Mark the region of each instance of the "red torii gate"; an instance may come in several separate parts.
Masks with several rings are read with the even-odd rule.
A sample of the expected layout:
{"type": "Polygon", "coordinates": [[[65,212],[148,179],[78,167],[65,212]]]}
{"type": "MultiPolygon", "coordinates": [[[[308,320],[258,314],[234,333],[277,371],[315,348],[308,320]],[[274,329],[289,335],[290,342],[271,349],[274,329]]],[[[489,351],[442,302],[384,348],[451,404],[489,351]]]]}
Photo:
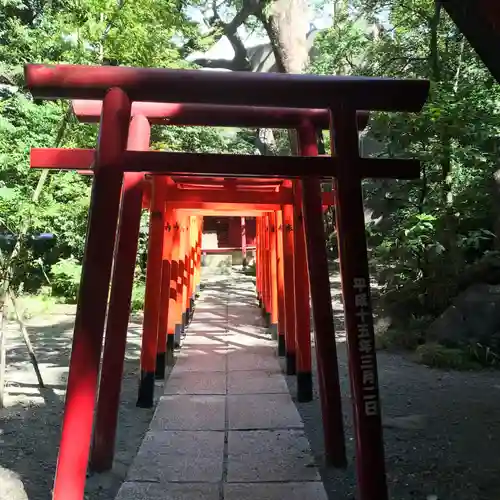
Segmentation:
{"type": "MultiPolygon", "coordinates": [[[[368,177],[414,178],[419,176],[419,163],[413,160],[359,159],[356,113],[359,109],[389,111],[420,111],[428,94],[428,82],[362,78],[322,77],[295,75],[159,70],[116,67],[46,66],[35,65],[25,68],[28,87],[36,98],[68,98],[103,99],[98,150],[32,150],[32,167],[85,169],[94,164],[94,174],[86,249],[80,289],[60,451],[54,491],[54,499],[82,499],[90,440],[102,336],[123,176],[125,171],[121,218],[126,204],[127,193],[134,190],[144,172],[173,176],[177,175],[299,178],[294,187],[294,195],[303,201],[303,218],[300,204],[294,204],[296,221],[304,225],[311,295],[318,353],[318,365],[327,457],[337,465],[344,465],[345,459],[333,322],[322,217],[320,182],[321,177],[335,177],[336,209],[342,279],[357,446],[358,482],[361,500],[382,500],[387,497],[384,466],[380,411],[361,189],[361,178],[368,177]],[[306,117],[298,126],[301,157],[264,157],[148,152],[144,132],[131,133],[150,124],[143,115],[132,116],[131,100],[204,104],[276,106],[329,109],[335,155],[331,158],[314,157],[317,153],[315,128],[306,117]]],[[[117,257],[124,253],[119,236],[117,257]]]]}
{"type": "MultiPolygon", "coordinates": [[[[190,176],[192,177],[172,177],[165,195],[171,205],[174,201],[177,208],[186,207],[205,211],[211,208],[217,213],[230,209],[232,203],[239,216],[245,208],[244,204],[250,204],[248,209],[260,206],[260,212],[265,210],[264,204],[268,204],[267,210],[279,210],[281,205],[290,205],[294,203],[293,191],[290,182],[282,179],[265,179],[211,178],[190,176]]],[[[213,126],[249,126],[283,128],[300,124],[305,119],[311,120],[315,128],[321,130],[328,127],[328,114],[326,110],[305,110],[277,108],[200,105],[199,106],[145,102],[135,102],[132,106],[132,116],[143,115],[152,124],[189,125],[205,124],[209,116],[213,126]]],[[[285,343],[285,333],[282,328],[278,333],[277,311],[271,311],[271,304],[267,304],[269,313],[265,311],[266,319],[272,320],[273,332],[277,334],[279,355],[287,356],[287,373],[295,375],[295,357],[291,347],[287,350],[285,343]]],[[[102,111],[102,101],[88,101],[74,100],[72,104],[74,114],[81,122],[90,123],[98,122],[102,111]]],[[[298,390],[299,402],[312,399],[311,370],[309,362],[307,370],[299,375],[298,390]]],[[[143,206],[149,206],[151,195],[151,182],[143,184],[143,206]]],[[[323,192],[322,197],[323,209],[334,204],[334,192],[323,192]]],[[[357,117],[357,125],[360,130],[367,126],[368,112],[358,112],[357,117]]],[[[307,315],[307,322],[302,328],[309,333],[309,303],[307,297],[307,311],[303,309],[303,315],[307,315]]],[[[161,354],[157,367],[164,365],[161,354]]],[[[152,398],[147,404],[152,406],[152,398]]]]}

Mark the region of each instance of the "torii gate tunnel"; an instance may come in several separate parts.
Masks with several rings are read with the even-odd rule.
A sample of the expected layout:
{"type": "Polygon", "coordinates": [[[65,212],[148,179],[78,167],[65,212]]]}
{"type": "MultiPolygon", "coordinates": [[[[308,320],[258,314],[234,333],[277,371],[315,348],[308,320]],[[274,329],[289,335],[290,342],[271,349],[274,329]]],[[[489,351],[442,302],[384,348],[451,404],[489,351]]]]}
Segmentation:
{"type": "Polygon", "coordinates": [[[163,376],[165,363],[170,364],[177,333],[189,319],[200,274],[202,216],[215,213],[257,217],[257,295],[277,336],[279,354],[286,356],[288,373],[297,373],[299,401],[312,399],[309,297],[312,305],[326,460],[333,466],[344,467],[346,458],[335,337],[325,241],[322,205],[335,204],[356,444],[357,480],[360,500],[387,500],[381,417],[361,183],[363,178],[416,179],[420,174],[419,161],[359,158],[358,129],[366,125],[367,111],[419,112],[428,97],[428,81],[366,78],[109,67],[27,65],[25,71],[27,85],[35,98],[86,100],[73,102],[76,115],[83,121],[101,122],[96,150],[64,149],[31,149],[31,168],[71,169],[93,174],[87,237],[78,301],[61,439],[53,496],[54,500],[82,500],[91,445],[91,466],[97,471],[111,468],[141,210],[144,204],[151,210],[138,407],[153,405],[154,376],[163,376]],[[299,156],[285,157],[149,151],[151,124],[289,128],[298,131],[299,156]],[[332,156],[318,156],[317,130],[331,130],[332,156]],[[334,195],[320,192],[322,181],[334,182],[334,195]],[[100,379],[99,372],[106,314],[106,332],[100,379]]]}

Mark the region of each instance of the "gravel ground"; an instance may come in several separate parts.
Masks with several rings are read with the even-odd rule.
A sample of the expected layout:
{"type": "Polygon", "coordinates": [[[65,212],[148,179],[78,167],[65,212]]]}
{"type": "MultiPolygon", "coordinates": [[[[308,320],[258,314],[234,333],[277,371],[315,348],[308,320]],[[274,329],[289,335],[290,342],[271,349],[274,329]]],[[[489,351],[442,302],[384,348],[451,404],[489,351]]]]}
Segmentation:
{"type": "MultiPolygon", "coordinates": [[[[403,355],[379,352],[378,357],[384,420],[384,433],[389,486],[392,500],[500,500],[500,372],[464,373],[438,371],[417,365],[403,355]]],[[[7,408],[0,411],[0,500],[50,500],[57,453],[73,321],[73,316],[39,317],[30,322],[30,332],[47,386],[43,391],[39,389],[24,346],[14,325],[9,325],[7,408]]],[[[154,411],[135,408],[137,388],[140,322],[131,324],[120,411],[115,466],[111,473],[91,476],[87,482],[87,498],[94,500],[113,499],[140,444],[154,411]]],[[[352,428],[341,308],[337,282],[333,290],[343,394],[349,465],[346,471],[322,468],[322,476],[331,500],[350,500],[356,498],[354,462],[354,444],[352,428]]],[[[310,403],[297,403],[317,462],[322,463],[322,433],[317,381],[315,377],[315,400],[310,403]]],[[[287,377],[291,393],[295,395],[295,378],[287,377]]]]}
{"type": "MultiPolygon", "coordinates": [[[[391,500],[500,500],[500,372],[483,372],[471,373],[438,371],[416,364],[407,356],[380,351],[377,353],[383,414],[385,450],[389,491],[391,500]]],[[[354,438],[351,420],[351,407],[347,374],[347,361],[342,320],[342,312],[337,283],[333,291],[343,397],[343,404],[349,466],[343,471],[322,467],[321,472],[330,500],[350,500],[356,498],[354,454],[354,438]]],[[[296,403],[305,424],[305,428],[317,461],[323,463],[323,440],[317,378],[314,377],[315,399],[310,403],[296,403]]],[[[295,377],[286,377],[292,395],[296,394],[295,377]]]]}
{"type": "MultiPolygon", "coordinates": [[[[7,356],[8,360],[6,396],[6,408],[0,410],[0,500],[50,500],[58,449],[74,317],[73,315],[64,315],[38,317],[28,323],[30,336],[36,353],[46,388],[39,389],[25,346],[15,324],[7,324],[8,337],[7,356]]],[[[140,321],[131,323],[129,331],[127,355],[124,372],[114,467],[109,473],[90,475],[87,481],[86,498],[90,500],[108,500],[114,498],[141,443],[155,409],[136,409],[137,385],[139,369],[140,321]]],[[[158,394],[163,392],[158,387],[158,394]]]]}

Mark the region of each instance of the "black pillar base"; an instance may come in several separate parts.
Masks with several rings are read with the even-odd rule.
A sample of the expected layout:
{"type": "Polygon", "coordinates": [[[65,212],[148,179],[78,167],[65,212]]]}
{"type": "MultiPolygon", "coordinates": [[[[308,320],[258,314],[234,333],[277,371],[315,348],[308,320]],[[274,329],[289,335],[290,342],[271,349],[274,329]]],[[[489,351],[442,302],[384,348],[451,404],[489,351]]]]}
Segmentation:
{"type": "Polygon", "coordinates": [[[266,327],[269,328],[271,327],[271,314],[265,311],[264,312],[264,322],[266,327]]]}
{"type": "Polygon", "coordinates": [[[183,331],[183,328],[181,324],[177,324],[175,325],[174,342],[174,349],[179,349],[181,346],[181,339],[183,331]]]}
{"type": "Polygon", "coordinates": [[[269,317],[269,321],[268,332],[271,336],[272,340],[278,340],[278,325],[275,323],[271,324],[270,321],[270,315],[269,317]]]}
{"type": "Polygon", "coordinates": [[[168,335],[167,337],[166,354],[166,366],[173,366],[175,361],[174,356],[174,335],[168,335]]]}
{"type": "Polygon", "coordinates": [[[161,380],[165,378],[166,355],[166,353],[165,352],[161,353],[157,353],[156,360],[156,364],[155,375],[156,379],[160,379],[161,380]]]}
{"type": "Polygon", "coordinates": [[[142,408],[149,408],[153,407],[154,403],[154,394],[155,376],[154,372],[147,372],[141,371],[141,377],[139,387],[139,391],[136,406],[142,408]]]}
{"type": "Polygon", "coordinates": [[[188,320],[188,325],[190,324],[192,320],[194,315],[195,305],[195,296],[192,296],[190,300],[190,305],[188,313],[187,322],[188,320]]]}
{"type": "Polygon", "coordinates": [[[303,372],[301,373],[297,373],[297,402],[308,402],[312,401],[313,397],[312,373],[308,372],[303,372]]]}
{"type": "Polygon", "coordinates": [[[285,354],[286,360],[286,375],[295,375],[296,373],[296,355],[297,354],[288,352],[285,354]]]}
{"type": "Polygon", "coordinates": [[[278,356],[283,357],[286,355],[286,349],[285,340],[285,336],[280,334],[278,334],[278,356]]]}

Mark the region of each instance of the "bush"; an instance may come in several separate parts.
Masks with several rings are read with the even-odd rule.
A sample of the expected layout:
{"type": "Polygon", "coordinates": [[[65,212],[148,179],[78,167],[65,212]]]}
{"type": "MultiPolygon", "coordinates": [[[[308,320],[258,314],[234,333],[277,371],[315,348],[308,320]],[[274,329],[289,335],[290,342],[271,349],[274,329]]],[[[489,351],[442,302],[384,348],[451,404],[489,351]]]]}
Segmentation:
{"type": "Polygon", "coordinates": [[[82,268],[81,264],[72,256],[70,258],[62,259],[52,266],[51,270],[52,280],[52,289],[53,295],[64,297],[68,303],[76,303],[82,268]]]}
{"type": "Polygon", "coordinates": [[[473,359],[469,352],[463,349],[455,348],[449,348],[436,343],[427,343],[418,347],[415,352],[417,361],[431,367],[444,369],[467,370],[480,369],[482,365],[479,361],[473,359]]]}
{"type": "Polygon", "coordinates": [[[387,327],[375,332],[376,336],[376,344],[378,349],[389,349],[393,348],[410,350],[414,350],[419,346],[425,342],[425,332],[432,318],[426,317],[417,318],[413,317],[406,321],[406,325],[402,326],[400,321],[397,326],[391,325],[387,327]]]}
{"type": "Polygon", "coordinates": [[[134,282],[132,293],[131,304],[131,312],[137,312],[142,311],[144,307],[145,289],[145,282],[134,282]]]}

